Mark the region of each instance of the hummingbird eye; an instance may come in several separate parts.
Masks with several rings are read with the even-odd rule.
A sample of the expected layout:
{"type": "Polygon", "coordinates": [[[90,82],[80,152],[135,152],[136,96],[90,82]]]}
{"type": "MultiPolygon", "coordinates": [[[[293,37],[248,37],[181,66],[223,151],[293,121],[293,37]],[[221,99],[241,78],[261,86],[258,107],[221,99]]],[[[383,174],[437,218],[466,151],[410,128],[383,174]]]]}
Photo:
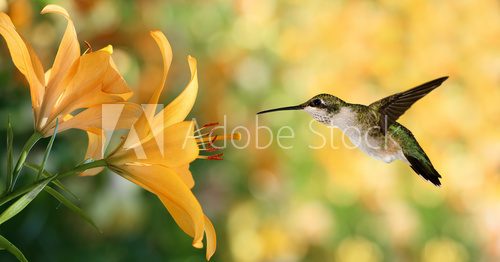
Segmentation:
{"type": "Polygon", "coordinates": [[[318,98],[316,98],[312,100],[310,104],[310,105],[314,107],[318,107],[323,104],[322,100],[318,98]]]}

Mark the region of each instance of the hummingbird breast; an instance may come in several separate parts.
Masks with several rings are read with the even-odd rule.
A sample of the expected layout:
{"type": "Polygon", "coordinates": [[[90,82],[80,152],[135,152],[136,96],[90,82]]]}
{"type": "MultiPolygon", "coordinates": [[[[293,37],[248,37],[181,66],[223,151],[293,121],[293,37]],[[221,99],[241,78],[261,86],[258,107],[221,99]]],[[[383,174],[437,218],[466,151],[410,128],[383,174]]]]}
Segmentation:
{"type": "Polygon", "coordinates": [[[337,127],[343,131],[344,135],[348,136],[350,141],[363,152],[376,159],[389,163],[397,159],[407,161],[398,142],[389,131],[385,136],[378,125],[378,120],[376,114],[363,105],[355,105],[352,107],[342,107],[339,112],[329,117],[329,121],[326,122],[319,121],[333,127],[337,127]]]}

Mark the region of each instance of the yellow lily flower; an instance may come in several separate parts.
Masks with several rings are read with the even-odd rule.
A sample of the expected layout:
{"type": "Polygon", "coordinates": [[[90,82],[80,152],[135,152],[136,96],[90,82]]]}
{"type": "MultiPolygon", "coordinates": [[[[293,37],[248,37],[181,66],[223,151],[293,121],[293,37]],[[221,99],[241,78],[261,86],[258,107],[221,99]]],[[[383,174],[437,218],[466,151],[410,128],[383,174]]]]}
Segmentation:
{"type": "MultiPolygon", "coordinates": [[[[198,91],[198,84],[195,58],[189,56],[188,61],[191,73],[190,81],[180,95],[158,113],[155,113],[157,103],[166,80],[172,57],[172,51],[167,39],[164,34],[158,31],[150,32],[162,54],[164,68],[160,85],[153,93],[144,112],[134,125],[122,146],[108,156],[107,161],[109,168],[118,174],[158,196],[181,229],[193,238],[193,246],[197,248],[203,248],[202,241],[205,233],[207,240],[206,259],[209,260],[216,250],[216,235],[213,225],[203,212],[202,208],[190,189],[194,186],[194,181],[189,169],[189,164],[197,158],[220,159],[220,155],[208,156],[200,156],[200,144],[206,143],[207,139],[206,135],[195,137],[194,123],[185,119],[193,107],[198,91]]],[[[220,136],[211,138],[210,142],[227,138],[220,136]]]]}
{"type": "MultiPolygon", "coordinates": [[[[113,47],[109,46],[97,51],[80,54],[80,47],[72,20],[65,9],[56,5],[47,5],[40,14],[53,13],[61,15],[67,20],[67,26],[56,55],[52,68],[45,72],[43,67],[37,55],[32,48],[17,32],[11,20],[7,14],[0,12],[0,33],[5,39],[13,61],[18,70],[24,75],[29,85],[34,116],[35,130],[43,136],[47,137],[53,135],[56,119],[59,119],[59,132],[72,128],[77,128],[90,131],[89,135],[91,146],[95,146],[95,138],[90,134],[100,134],[99,130],[103,121],[88,121],[99,113],[102,104],[124,102],[133,94],[117,70],[111,57],[113,47]],[[75,116],[81,117],[74,117],[73,113],[79,109],[85,109],[75,116]]],[[[124,103],[125,111],[131,114],[122,116],[121,124],[125,127],[130,126],[138,116],[137,105],[124,103]]]]}

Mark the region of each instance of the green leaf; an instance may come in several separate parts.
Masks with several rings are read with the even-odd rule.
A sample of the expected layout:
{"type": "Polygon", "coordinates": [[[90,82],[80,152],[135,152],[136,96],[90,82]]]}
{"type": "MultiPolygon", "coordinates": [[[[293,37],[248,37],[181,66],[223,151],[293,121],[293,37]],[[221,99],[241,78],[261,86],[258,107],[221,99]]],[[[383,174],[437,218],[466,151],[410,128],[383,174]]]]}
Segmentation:
{"type": "Polygon", "coordinates": [[[5,195],[0,198],[0,206],[2,206],[7,203],[14,199],[23,195],[27,193],[37,186],[37,184],[32,184],[23,187],[9,194],[5,195]]]}
{"type": "Polygon", "coordinates": [[[3,223],[16,215],[24,209],[40,192],[52,179],[53,178],[47,178],[37,183],[35,187],[21,197],[4,211],[0,216],[0,224],[4,224],[3,223]]]}
{"type": "Polygon", "coordinates": [[[56,121],[53,135],[52,136],[46,149],[43,159],[39,172],[37,176],[37,180],[40,178],[43,172],[47,161],[51,151],[53,143],[57,134],[58,124],[58,119],[57,117],[56,121]]]}
{"type": "MultiPolygon", "coordinates": [[[[78,196],[72,192],[63,184],[58,180],[53,178],[52,183],[64,192],[71,196],[74,200],[79,200],[78,196]]],[[[30,163],[26,163],[23,165],[27,167],[30,169],[34,170],[36,172],[40,172],[38,171],[42,168],[41,167],[35,164],[30,163]]],[[[55,176],[49,172],[45,170],[44,170],[42,174],[45,178],[55,176]]]]}
{"type": "Polygon", "coordinates": [[[46,186],[44,190],[55,198],[63,204],[68,208],[74,212],[91,225],[99,232],[102,233],[102,232],[97,226],[93,220],[81,209],[73,203],[63,195],[49,186],[46,186]]]}
{"type": "Polygon", "coordinates": [[[13,131],[11,123],[10,114],[8,118],[7,131],[7,165],[6,186],[6,190],[11,187],[11,186],[13,179],[13,131]]]}
{"type": "Polygon", "coordinates": [[[9,252],[15,256],[19,261],[26,262],[28,261],[24,255],[18,248],[5,238],[4,237],[0,235],[0,248],[7,250],[9,252]]]}
{"type": "Polygon", "coordinates": [[[39,131],[35,131],[26,142],[23,147],[22,149],[19,157],[14,168],[12,177],[13,177],[12,182],[9,188],[8,187],[6,193],[8,193],[12,192],[18,179],[21,174],[22,167],[23,167],[27,157],[33,146],[42,138],[43,138],[43,134],[38,132],[39,131]]]}

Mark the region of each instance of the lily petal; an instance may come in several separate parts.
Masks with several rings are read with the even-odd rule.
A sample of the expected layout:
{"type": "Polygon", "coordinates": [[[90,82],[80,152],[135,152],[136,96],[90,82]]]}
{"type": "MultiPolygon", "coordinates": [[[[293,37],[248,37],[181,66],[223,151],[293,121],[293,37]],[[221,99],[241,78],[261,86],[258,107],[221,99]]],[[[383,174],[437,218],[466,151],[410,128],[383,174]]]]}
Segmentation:
{"type": "Polygon", "coordinates": [[[189,164],[186,165],[178,167],[171,167],[171,169],[175,171],[175,173],[179,175],[180,179],[181,178],[188,188],[192,189],[194,187],[195,183],[192,174],[189,169],[189,164]]]}
{"type": "Polygon", "coordinates": [[[171,167],[179,167],[184,166],[195,160],[199,153],[199,149],[195,139],[193,136],[194,128],[194,123],[190,121],[186,121],[168,127],[164,129],[162,135],[164,136],[151,137],[134,147],[121,151],[115,155],[110,157],[111,162],[122,164],[132,164],[136,163],[145,164],[156,164],[171,167]],[[144,156],[136,152],[144,152],[144,156]],[[157,141],[161,139],[164,141],[157,141]]]}
{"type": "MultiPolygon", "coordinates": [[[[110,53],[101,50],[94,52],[85,54],[79,58],[77,63],[74,63],[72,67],[77,69],[70,72],[75,74],[66,75],[66,82],[63,86],[64,90],[64,96],[60,102],[55,105],[58,107],[64,107],[67,103],[73,104],[80,96],[85,94],[101,84],[107,71],[107,66],[102,66],[109,63],[110,53]]],[[[62,93],[61,91],[56,93],[62,93]]]]}
{"type": "MultiPolygon", "coordinates": [[[[182,230],[187,234],[192,237],[194,237],[194,226],[192,222],[192,220],[187,212],[179,206],[169,199],[165,197],[159,196],[159,198],[170,214],[171,214],[175,221],[182,230]]],[[[203,246],[198,247],[199,243],[197,247],[200,248],[203,246]]]]}
{"type": "Polygon", "coordinates": [[[42,102],[45,90],[45,84],[44,71],[41,63],[38,57],[33,50],[22,38],[17,32],[9,16],[2,12],[0,12],[0,34],[4,37],[11,55],[13,62],[17,68],[26,78],[29,84],[32,103],[35,115],[37,118],[40,106],[42,102]]]}
{"type": "Polygon", "coordinates": [[[41,14],[53,13],[61,15],[67,20],[67,24],[66,29],[58,49],[50,74],[50,78],[48,78],[46,92],[47,99],[57,99],[58,94],[53,92],[63,79],[73,63],[80,57],[80,47],[74,25],[67,11],[63,8],[57,5],[47,5],[41,12],[41,14]]]}
{"type": "MultiPolygon", "coordinates": [[[[59,124],[58,133],[72,128],[84,130],[100,129],[114,131],[112,130],[124,129],[128,129],[137,119],[143,110],[136,104],[124,102],[126,103],[118,103],[110,105],[97,105],[84,110],[70,119],[59,124]]],[[[53,133],[53,128],[46,133],[47,137],[53,133]]]]}
{"type": "MultiPolygon", "coordinates": [[[[104,154],[103,149],[103,143],[106,138],[103,131],[99,129],[90,129],[86,132],[88,137],[88,143],[87,150],[85,154],[85,159],[93,159],[95,160],[102,159],[104,154]]],[[[80,172],[80,176],[92,176],[96,175],[104,170],[104,167],[98,167],[96,168],[88,169],[81,173],[80,172]]]]}
{"type": "Polygon", "coordinates": [[[137,144],[141,140],[151,134],[151,130],[152,124],[155,114],[157,104],[165,85],[169,70],[172,60],[172,50],[170,45],[167,39],[164,34],[160,31],[153,31],[150,33],[157,45],[160,50],[162,56],[163,66],[162,77],[160,82],[156,89],[151,92],[148,87],[142,86],[139,92],[140,92],[139,96],[145,93],[151,93],[151,97],[147,100],[147,104],[144,108],[144,113],[138,120],[134,125],[134,131],[136,135],[133,137],[129,137],[125,143],[125,147],[130,147],[137,144]]]}
{"type": "Polygon", "coordinates": [[[173,171],[166,167],[156,165],[151,166],[122,166],[118,168],[124,171],[121,175],[132,182],[155,194],[160,198],[179,225],[184,231],[193,237],[193,246],[199,248],[203,246],[202,242],[204,231],[204,215],[201,206],[193,194],[173,171]]]}
{"type": "Polygon", "coordinates": [[[78,109],[91,107],[103,104],[111,104],[125,101],[132,96],[132,91],[128,87],[125,81],[117,70],[112,59],[110,59],[108,67],[103,79],[101,85],[96,87],[81,95],[72,103],[68,105],[65,109],[61,111],[61,114],[68,114],[78,109]]]}
{"type": "Polygon", "coordinates": [[[216,236],[216,232],[214,227],[209,218],[206,215],[204,216],[205,230],[207,244],[206,251],[206,256],[207,262],[212,257],[216,250],[217,245],[216,236]]]}
{"type": "Polygon", "coordinates": [[[172,60],[172,50],[169,42],[164,34],[160,31],[152,31],[150,34],[156,42],[160,50],[162,56],[163,66],[163,70],[162,79],[158,88],[156,88],[148,102],[150,104],[157,104],[161,94],[165,85],[168,74],[172,60]]]}
{"type": "Polygon", "coordinates": [[[104,93],[116,95],[121,97],[125,101],[132,97],[133,93],[131,89],[130,89],[120,73],[112,57],[109,61],[109,67],[105,76],[101,89],[104,93]]]}
{"type": "Polygon", "coordinates": [[[196,59],[188,55],[188,61],[191,73],[191,77],[189,82],[185,88],[180,95],[176,97],[173,101],[166,106],[163,111],[163,118],[153,122],[153,132],[156,132],[173,124],[178,123],[184,120],[187,116],[191,110],[195,102],[198,91],[197,64],[196,59]],[[164,122],[159,122],[161,120],[164,122]]]}
{"type": "Polygon", "coordinates": [[[53,92],[58,95],[49,101],[45,101],[47,109],[52,109],[48,122],[53,121],[57,115],[62,115],[70,113],[78,108],[82,108],[82,104],[86,103],[88,99],[85,95],[93,94],[96,98],[89,102],[92,103],[101,96],[97,95],[102,87],[102,84],[108,71],[109,66],[110,54],[107,50],[98,50],[98,51],[86,54],[75,61],[62,81],[53,92]]]}

